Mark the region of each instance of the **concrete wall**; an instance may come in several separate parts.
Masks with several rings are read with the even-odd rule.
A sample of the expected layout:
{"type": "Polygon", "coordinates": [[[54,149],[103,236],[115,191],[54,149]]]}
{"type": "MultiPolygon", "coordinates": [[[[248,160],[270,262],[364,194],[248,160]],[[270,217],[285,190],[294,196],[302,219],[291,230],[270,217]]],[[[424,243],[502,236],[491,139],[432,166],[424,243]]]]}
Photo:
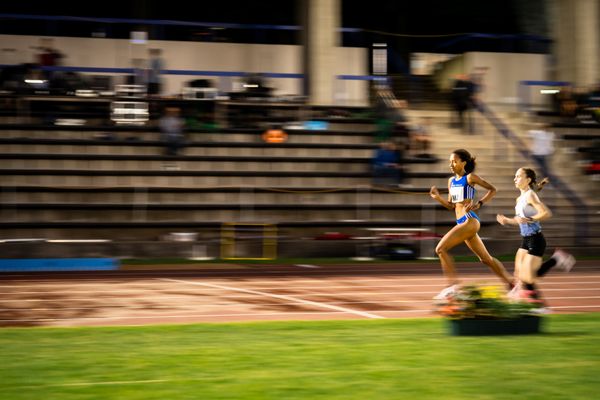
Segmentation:
{"type": "MultiPolygon", "coordinates": [[[[489,67],[484,82],[485,87],[481,98],[488,103],[516,104],[518,97],[518,82],[524,80],[548,80],[546,55],[538,54],[475,52],[469,52],[447,61],[444,66],[436,76],[436,81],[441,89],[448,90],[452,87],[454,77],[460,73],[468,74],[478,67],[489,67]]],[[[530,92],[530,101],[534,104],[543,104],[548,99],[539,94],[540,87],[531,87],[530,92]]]]}
{"type": "Polygon", "coordinates": [[[452,88],[454,80],[456,75],[465,73],[465,67],[464,65],[465,59],[464,55],[457,55],[457,56],[447,61],[443,62],[441,67],[434,76],[434,80],[439,88],[443,90],[448,91],[452,88]]]}
{"type": "MultiPolygon", "coordinates": [[[[128,40],[117,39],[54,37],[54,47],[66,55],[63,66],[128,68],[132,66],[131,60],[135,58],[146,58],[148,48],[162,48],[166,69],[177,70],[194,70],[217,71],[294,73],[302,73],[302,50],[300,46],[194,42],[150,41],[146,45],[132,44],[128,40]]],[[[39,45],[40,37],[34,36],[0,35],[0,49],[12,49],[16,51],[1,51],[0,64],[9,64],[33,62],[37,52],[34,47],[39,45]]],[[[336,47],[335,52],[336,65],[334,71],[336,75],[368,75],[368,49],[360,48],[336,47]]],[[[336,98],[347,103],[360,105],[367,104],[368,98],[367,84],[362,81],[336,81],[336,98]]],[[[288,78],[269,78],[268,83],[278,95],[296,95],[301,93],[300,79],[288,78]]],[[[181,92],[182,83],[195,78],[192,76],[166,75],[164,94],[177,94],[181,92]]],[[[235,88],[239,78],[232,78],[231,86],[235,88]]]]}

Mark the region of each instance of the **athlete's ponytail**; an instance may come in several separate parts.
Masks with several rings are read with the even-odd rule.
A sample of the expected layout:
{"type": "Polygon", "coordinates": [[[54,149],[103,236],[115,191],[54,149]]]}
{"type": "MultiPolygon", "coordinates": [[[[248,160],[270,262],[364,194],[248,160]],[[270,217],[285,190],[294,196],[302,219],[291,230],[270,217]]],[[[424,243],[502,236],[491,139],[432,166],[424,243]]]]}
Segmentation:
{"type": "Polygon", "coordinates": [[[538,184],[536,174],[534,170],[529,168],[522,168],[526,175],[526,177],[530,179],[529,187],[536,192],[537,192],[541,191],[545,184],[549,183],[549,178],[545,177],[538,184]]]}
{"type": "Polygon", "coordinates": [[[538,192],[542,190],[545,185],[550,182],[548,177],[544,177],[538,184],[537,182],[537,186],[535,190],[538,192]]]}

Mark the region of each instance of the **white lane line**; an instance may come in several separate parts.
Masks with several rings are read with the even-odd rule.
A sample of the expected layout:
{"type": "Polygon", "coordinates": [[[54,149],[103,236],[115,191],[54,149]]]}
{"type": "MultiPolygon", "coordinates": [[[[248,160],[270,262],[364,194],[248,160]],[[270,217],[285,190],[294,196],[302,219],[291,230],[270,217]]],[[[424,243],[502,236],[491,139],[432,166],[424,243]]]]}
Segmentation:
{"type": "Polygon", "coordinates": [[[304,268],[310,268],[317,269],[322,267],[314,265],[308,264],[296,264],[293,266],[304,268]]]}
{"type": "MultiPolygon", "coordinates": [[[[130,306],[123,304],[121,305],[101,305],[97,307],[62,307],[58,308],[54,307],[35,308],[25,307],[0,308],[0,311],[54,311],[58,310],[63,311],[91,310],[104,309],[106,308],[115,309],[144,310],[148,307],[140,306],[130,306]]],[[[360,305],[377,303],[382,304],[398,303],[402,304],[425,303],[434,304],[431,299],[392,300],[378,299],[372,299],[374,300],[355,301],[333,302],[328,304],[343,305],[360,305]]],[[[207,303],[195,305],[189,305],[184,306],[176,305],[166,305],[154,306],[153,309],[167,310],[171,310],[175,309],[180,310],[197,310],[197,306],[210,307],[222,307],[239,306],[239,302],[224,302],[222,303],[207,303]]],[[[600,299],[600,296],[581,296],[565,297],[561,296],[559,297],[544,297],[546,301],[559,300],[563,300],[600,299]]],[[[298,302],[287,302],[283,303],[265,303],[262,305],[272,307],[296,305],[298,302]]],[[[10,302],[16,302],[16,300],[6,300],[10,302]]]]}
{"type": "MultiPolygon", "coordinates": [[[[260,287],[246,290],[252,290],[256,289],[263,290],[276,290],[280,288],[300,290],[318,290],[343,289],[348,288],[353,289],[386,288],[439,287],[440,283],[420,284],[415,284],[391,283],[379,285],[354,285],[350,284],[342,285],[293,286],[291,282],[284,286],[274,286],[260,287]]],[[[31,290],[27,291],[16,291],[0,292],[0,295],[19,295],[43,293],[44,294],[61,294],[66,291],[70,294],[79,294],[84,293],[89,294],[90,292],[99,293],[132,294],[139,294],[144,288],[94,290],[66,290],[63,288],[57,288],[51,291],[41,289],[36,291],[31,290]]],[[[569,284],[585,285],[600,284],[600,281],[591,281],[559,282],[542,282],[540,287],[555,286],[569,284]]],[[[173,288],[145,288],[151,290],[155,293],[166,292],[172,292],[173,288]]],[[[217,283],[216,285],[208,288],[210,290],[222,290],[217,283]]],[[[600,290],[600,288],[578,288],[575,290],[600,290]]],[[[192,289],[188,289],[190,295],[194,293],[192,289]]],[[[495,284],[488,285],[501,287],[501,285],[495,284]]],[[[167,280],[172,278],[161,278],[161,280],[167,280]]],[[[545,289],[548,290],[559,290],[557,289],[545,289]]]]}
{"type": "MultiPolygon", "coordinates": [[[[193,318],[236,317],[249,317],[253,318],[258,317],[262,317],[295,316],[295,317],[303,315],[309,316],[320,315],[347,315],[348,311],[315,311],[313,312],[293,312],[263,313],[209,314],[189,314],[171,315],[149,316],[132,316],[110,317],[91,317],[69,318],[50,318],[28,319],[0,319],[0,323],[23,322],[52,322],[69,321],[75,323],[78,321],[106,321],[110,320],[114,321],[123,320],[157,320],[171,318],[171,319],[180,318],[193,318]]],[[[387,314],[403,314],[426,313],[435,316],[433,309],[429,308],[427,309],[393,310],[378,310],[375,312],[387,314]]],[[[568,309],[600,308],[600,305],[570,306],[551,306],[550,309],[568,309]]],[[[383,315],[376,318],[386,318],[383,315]]]]}
{"type": "Polygon", "coordinates": [[[326,308],[369,318],[384,318],[384,317],[374,314],[351,309],[342,307],[334,306],[329,304],[305,300],[296,297],[283,295],[279,295],[265,292],[220,285],[198,282],[166,278],[158,278],[159,280],[164,281],[201,286],[206,287],[217,288],[229,291],[235,291],[250,294],[286,300],[314,306],[322,308],[326,308]]]}
{"type": "MultiPolygon", "coordinates": [[[[101,290],[71,290],[60,288],[56,288],[56,290],[51,290],[43,289],[35,291],[20,291],[4,292],[0,292],[0,295],[15,295],[38,294],[52,295],[75,294],[87,294],[94,293],[98,294],[103,293],[111,293],[123,295],[139,293],[139,290],[117,290],[113,289],[101,290]]],[[[151,289],[153,292],[162,291],[159,289],[151,289]]]]}
{"type": "MultiPolygon", "coordinates": [[[[0,308],[0,311],[64,311],[96,310],[112,309],[110,310],[118,309],[118,311],[133,310],[147,310],[149,307],[139,306],[115,305],[100,305],[95,307],[47,307],[39,308],[22,307],[0,308]]],[[[163,306],[153,306],[152,309],[157,310],[172,310],[176,308],[179,309],[196,309],[195,307],[181,306],[163,306]]],[[[228,304],[207,304],[204,306],[224,306],[228,304]]],[[[230,303],[230,305],[238,304],[240,303],[230,303]]]]}
{"type": "MultiPolygon", "coordinates": [[[[257,283],[287,282],[312,283],[331,280],[338,281],[355,281],[374,282],[392,280],[413,280],[422,281],[437,280],[445,282],[446,278],[445,279],[441,273],[427,277],[418,274],[412,275],[392,275],[382,274],[375,276],[366,276],[362,275],[358,276],[317,276],[312,278],[291,276],[269,277],[265,280],[258,277],[245,278],[257,283]]],[[[102,281],[98,279],[93,282],[75,282],[61,281],[57,282],[41,281],[18,281],[11,284],[1,284],[0,288],[25,287],[54,287],[58,286],[65,287],[79,287],[84,288],[92,286],[104,286],[108,284],[128,284],[132,287],[138,287],[142,288],[147,285],[152,285],[157,277],[144,278],[146,280],[134,282],[128,282],[124,280],[114,281],[115,280],[102,281]]],[[[468,275],[468,279],[474,279],[479,276],[493,280],[495,278],[488,274],[483,273],[478,275],[468,275]]],[[[581,276],[576,276],[572,273],[570,274],[563,274],[565,278],[569,277],[586,278],[599,278],[599,275],[581,276]]],[[[228,281],[227,277],[210,277],[211,282],[228,281]]],[[[543,279],[549,279],[553,277],[549,276],[543,279]]],[[[319,268],[324,268],[320,265],[319,268]]]]}
{"type": "MultiPolygon", "coordinates": [[[[140,306],[130,306],[123,304],[121,305],[101,305],[97,307],[62,307],[58,308],[48,307],[40,308],[22,307],[0,308],[0,311],[54,311],[58,310],[63,311],[92,310],[103,309],[105,308],[116,309],[144,310],[148,307],[140,306]]],[[[398,303],[402,304],[425,303],[434,303],[431,299],[392,300],[378,299],[371,299],[373,300],[355,301],[333,302],[328,304],[343,305],[358,305],[378,303],[383,304],[398,303]]],[[[176,309],[179,310],[197,310],[197,306],[210,307],[222,307],[239,306],[239,302],[225,302],[221,303],[207,303],[195,305],[189,305],[184,306],[176,305],[166,305],[154,306],[153,309],[170,310],[176,309]]],[[[600,296],[561,296],[557,297],[545,297],[544,299],[548,301],[557,300],[565,300],[600,299],[600,296]]],[[[283,303],[265,303],[262,305],[271,307],[296,305],[298,302],[287,302],[283,303]]],[[[16,302],[19,300],[7,300],[7,302],[16,302]]],[[[164,301],[164,298],[159,299],[164,301]]]]}
{"type": "MultiPolygon", "coordinates": [[[[331,293],[307,293],[306,296],[315,297],[323,297],[345,295],[366,295],[370,296],[393,295],[435,295],[438,291],[412,291],[382,292],[366,293],[363,291],[331,293]]],[[[71,302],[76,301],[97,301],[98,297],[75,297],[77,298],[57,299],[10,299],[2,300],[2,303],[27,302],[32,302],[51,303],[56,302],[63,303],[67,301],[71,302]]],[[[181,299],[193,300],[194,298],[189,299],[192,294],[177,296],[166,296],[154,297],[158,300],[181,299]]],[[[227,295],[221,295],[218,297],[235,299],[252,297],[253,294],[231,294],[227,295]]],[[[597,298],[597,296],[583,296],[579,297],[544,297],[547,299],[576,299],[597,298]]],[[[587,289],[544,289],[543,292],[558,291],[582,291],[587,289]]],[[[119,306],[124,303],[119,298],[115,306],[119,306]]],[[[600,292],[600,288],[586,290],[600,292]]],[[[142,299],[146,296],[139,296],[133,299],[142,299]]],[[[380,301],[375,298],[373,301],[380,301]]],[[[275,297],[280,295],[271,295],[275,297]]]]}
{"type": "MultiPolygon", "coordinates": [[[[376,277],[354,276],[332,276],[296,279],[287,276],[275,277],[271,277],[267,280],[256,279],[252,279],[252,283],[265,284],[270,284],[274,282],[281,282],[282,284],[290,282],[297,283],[312,283],[333,280],[337,282],[361,282],[400,281],[425,281],[434,282],[439,281],[445,284],[446,280],[441,274],[425,278],[421,275],[400,275],[396,274],[388,275],[381,274],[376,277]]],[[[91,286],[104,286],[108,284],[127,284],[127,282],[120,280],[112,280],[104,281],[96,280],[93,282],[79,282],[75,283],[67,282],[59,282],[53,283],[46,280],[34,281],[28,280],[26,281],[18,281],[12,284],[1,284],[0,288],[52,287],[76,287],[85,288],[91,286]]],[[[562,281],[566,283],[570,280],[577,279],[598,279],[599,275],[578,275],[577,271],[573,271],[569,274],[560,273],[544,277],[543,282],[547,283],[551,281],[562,281]]],[[[492,279],[489,274],[482,273],[478,275],[472,274],[465,274],[464,279],[470,281],[480,279],[492,279]]],[[[142,289],[153,281],[157,277],[148,277],[146,281],[132,283],[130,287],[142,289]]],[[[211,277],[211,281],[219,282],[220,280],[211,277]]]]}
{"type": "MultiPolygon", "coordinates": [[[[73,298],[49,299],[38,298],[16,299],[11,299],[1,300],[1,303],[12,302],[60,302],[60,303],[78,301],[98,301],[98,297],[75,297],[73,298]]],[[[113,305],[112,306],[120,306],[126,304],[128,300],[124,300],[121,298],[106,298],[103,300],[111,300],[113,305]]],[[[190,300],[189,295],[182,295],[178,296],[160,296],[160,300],[183,299],[190,300]]],[[[128,298],[129,301],[141,300],[145,300],[148,296],[140,295],[142,296],[128,298]]],[[[111,306],[104,303],[105,308],[111,306]]],[[[153,298],[157,298],[155,295],[153,298]]]]}
{"type": "MultiPolygon", "coordinates": [[[[306,286],[293,286],[291,283],[287,285],[275,285],[256,287],[250,283],[248,290],[278,290],[282,289],[287,290],[291,289],[298,290],[317,290],[350,289],[364,290],[371,288],[375,289],[388,288],[435,287],[441,287],[441,283],[427,284],[393,284],[393,283],[382,285],[328,285],[306,286]]],[[[53,290],[47,290],[40,288],[39,290],[15,291],[0,292],[0,295],[33,295],[37,294],[52,295],[75,294],[102,294],[107,293],[125,295],[134,295],[139,294],[144,290],[136,289],[119,289],[91,290],[71,290],[60,288],[53,290]]],[[[168,293],[173,292],[172,288],[146,288],[154,293],[168,293]]],[[[188,295],[197,293],[192,289],[184,289],[177,291],[182,295],[188,295]]],[[[217,292],[223,290],[216,284],[218,286],[208,287],[207,290],[217,292]]],[[[167,280],[172,278],[163,278],[167,280]]]]}
{"type": "MultiPolygon", "coordinates": [[[[386,272],[397,277],[399,273],[413,272],[417,273],[426,272],[441,272],[440,266],[432,266],[425,264],[421,266],[413,264],[409,267],[404,267],[401,263],[390,267],[383,267],[379,269],[377,264],[370,267],[365,267],[361,264],[361,268],[356,268],[345,266],[337,268],[329,268],[327,265],[322,267],[323,272],[352,272],[361,273],[386,272]]],[[[30,279],[32,274],[7,274],[5,277],[7,281],[12,280],[22,281],[21,278],[28,278],[26,282],[47,282],[47,279],[30,279]]],[[[486,272],[489,270],[480,265],[474,266],[466,264],[457,263],[459,270],[469,273],[473,273],[477,271],[486,272]]],[[[582,265],[578,264],[570,274],[576,274],[584,271],[588,272],[593,271],[600,271],[600,265],[582,265]]],[[[145,273],[136,274],[131,276],[138,278],[146,278],[150,279],[159,277],[164,274],[164,271],[159,272],[145,271],[145,273]]],[[[281,274],[291,270],[288,268],[286,269],[261,271],[266,274],[281,274]]],[[[114,275],[107,280],[119,280],[114,275]]],[[[194,271],[190,269],[190,275],[193,275],[194,271]]],[[[513,270],[512,263],[508,269],[513,270]]]]}
{"type": "MultiPolygon", "coordinates": [[[[346,311],[309,311],[305,312],[283,312],[261,313],[237,313],[215,314],[179,314],[151,316],[134,316],[90,317],[62,318],[48,318],[26,319],[0,319],[0,323],[11,322],[49,322],[68,321],[75,324],[79,321],[97,321],[110,320],[114,321],[123,320],[154,320],[182,318],[190,319],[191,318],[204,318],[225,317],[269,317],[286,316],[286,318],[290,316],[295,316],[334,315],[346,315],[350,313],[346,311]]],[[[413,312],[413,310],[399,310],[396,312],[413,312]]],[[[384,318],[386,317],[378,316],[375,318],[384,318]]],[[[423,311],[432,311],[430,310],[420,310],[423,311]]]]}
{"type": "MultiPolygon", "coordinates": [[[[269,277],[267,280],[253,277],[241,277],[244,282],[251,282],[255,284],[270,284],[274,282],[283,284],[294,283],[302,284],[307,283],[317,284],[323,282],[333,281],[337,283],[372,282],[401,282],[405,281],[446,282],[446,278],[441,274],[433,276],[413,275],[383,275],[374,276],[317,276],[310,278],[304,277],[300,278],[292,276],[269,277]]],[[[150,277],[143,281],[129,282],[125,280],[113,281],[102,281],[98,280],[93,283],[72,283],[63,281],[54,283],[46,281],[35,283],[26,283],[16,282],[12,284],[0,284],[0,289],[11,288],[47,288],[64,287],[83,290],[97,286],[103,287],[107,285],[119,285],[134,289],[142,289],[152,286],[156,286],[157,277],[150,277]]],[[[600,274],[590,275],[582,275],[561,273],[546,276],[540,281],[545,282],[594,283],[600,283],[600,274]]],[[[479,274],[466,274],[463,279],[466,283],[478,280],[487,280],[491,284],[502,285],[494,276],[486,273],[479,274]]],[[[209,277],[211,282],[230,282],[228,277],[209,277]]],[[[322,268],[322,266],[307,264],[296,264],[296,266],[322,268]]]]}
{"type": "MultiPolygon", "coordinates": [[[[148,308],[139,306],[133,307],[129,307],[125,305],[117,306],[101,306],[95,307],[62,307],[26,308],[22,307],[0,308],[0,311],[70,311],[91,310],[95,310],[108,308],[113,309],[119,309],[119,311],[134,310],[145,310],[148,308]]],[[[214,303],[182,306],[174,305],[166,305],[154,307],[152,309],[169,310],[176,310],[180,311],[185,310],[193,310],[198,311],[198,306],[207,307],[239,307],[240,303],[238,302],[231,302],[227,303],[214,303]]],[[[334,302],[338,305],[352,305],[381,303],[400,303],[404,304],[423,303],[428,303],[433,304],[431,300],[385,300],[381,301],[375,300],[373,301],[334,302]]],[[[284,307],[297,305],[297,302],[287,302],[285,303],[265,303],[261,306],[274,307],[284,307]]]]}

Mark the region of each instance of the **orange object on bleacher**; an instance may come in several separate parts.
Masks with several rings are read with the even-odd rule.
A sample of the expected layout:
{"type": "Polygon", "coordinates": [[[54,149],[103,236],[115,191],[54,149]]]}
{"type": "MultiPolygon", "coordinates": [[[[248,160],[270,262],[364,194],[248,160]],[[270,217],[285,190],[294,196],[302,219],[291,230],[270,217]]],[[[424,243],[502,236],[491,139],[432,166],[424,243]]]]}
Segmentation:
{"type": "Polygon", "coordinates": [[[283,130],[279,129],[268,129],[263,133],[262,137],[265,142],[270,143],[282,143],[286,141],[288,136],[283,130]]]}

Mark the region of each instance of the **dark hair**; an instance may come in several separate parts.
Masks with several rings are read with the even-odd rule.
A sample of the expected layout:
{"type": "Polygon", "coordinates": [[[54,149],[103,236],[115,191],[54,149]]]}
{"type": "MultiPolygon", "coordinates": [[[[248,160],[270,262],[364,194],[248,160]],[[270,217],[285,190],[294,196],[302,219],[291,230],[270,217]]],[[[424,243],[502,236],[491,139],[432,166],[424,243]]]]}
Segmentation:
{"type": "Polygon", "coordinates": [[[475,157],[472,157],[470,153],[467,150],[463,149],[458,149],[453,151],[453,154],[456,154],[461,160],[466,162],[465,169],[466,174],[468,174],[474,171],[476,166],[476,164],[475,157]]]}
{"type": "Polygon", "coordinates": [[[521,168],[525,173],[526,177],[530,179],[529,187],[533,190],[537,192],[541,191],[544,185],[548,183],[550,179],[546,178],[542,179],[538,184],[537,181],[537,176],[534,170],[529,168],[521,168]]]}

